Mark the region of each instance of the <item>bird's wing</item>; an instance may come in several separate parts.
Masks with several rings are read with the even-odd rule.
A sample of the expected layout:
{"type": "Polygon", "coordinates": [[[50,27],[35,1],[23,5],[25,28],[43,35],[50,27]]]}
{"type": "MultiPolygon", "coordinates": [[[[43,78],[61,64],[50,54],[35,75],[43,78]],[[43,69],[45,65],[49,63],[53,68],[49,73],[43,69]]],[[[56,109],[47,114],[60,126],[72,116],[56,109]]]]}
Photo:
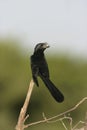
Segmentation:
{"type": "Polygon", "coordinates": [[[42,59],[41,63],[39,65],[39,73],[44,76],[44,77],[49,78],[49,72],[48,65],[45,59],[46,58],[42,59]]]}
{"type": "Polygon", "coordinates": [[[39,86],[39,84],[37,78],[39,70],[37,66],[33,65],[32,66],[32,75],[33,79],[37,86],[39,86]]]}
{"type": "Polygon", "coordinates": [[[39,69],[37,65],[33,63],[33,58],[31,56],[31,65],[32,75],[33,79],[37,86],[39,86],[37,78],[39,71],[39,69]]]}

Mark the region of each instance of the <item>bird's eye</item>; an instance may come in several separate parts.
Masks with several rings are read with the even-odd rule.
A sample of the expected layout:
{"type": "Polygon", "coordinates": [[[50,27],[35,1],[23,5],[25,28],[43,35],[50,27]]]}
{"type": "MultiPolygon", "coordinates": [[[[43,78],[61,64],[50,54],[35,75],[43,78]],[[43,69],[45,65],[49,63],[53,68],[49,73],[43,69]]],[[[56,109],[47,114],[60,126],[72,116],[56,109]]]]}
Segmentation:
{"type": "Polygon", "coordinates": [[[43,46],[43,44],[41,44],[41,49],[43,46]]]}

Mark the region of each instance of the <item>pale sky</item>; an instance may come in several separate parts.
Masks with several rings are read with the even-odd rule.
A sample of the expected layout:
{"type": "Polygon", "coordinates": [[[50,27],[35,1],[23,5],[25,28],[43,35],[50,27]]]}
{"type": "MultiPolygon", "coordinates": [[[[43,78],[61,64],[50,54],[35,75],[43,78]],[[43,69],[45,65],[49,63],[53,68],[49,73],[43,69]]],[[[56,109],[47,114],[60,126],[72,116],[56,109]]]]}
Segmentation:
{"type": "Polygon", "coordinates": [[[64,51],[76,53],[82,55],[86,55],[87,57],[87,0],[0,0],[0,37],[14,36],[20,39],[21,39],[22,43],[21,44],[27,49],[30,45],[32,48],[39,42],[48,42],[53,50],[56,51],[64,51]]]}

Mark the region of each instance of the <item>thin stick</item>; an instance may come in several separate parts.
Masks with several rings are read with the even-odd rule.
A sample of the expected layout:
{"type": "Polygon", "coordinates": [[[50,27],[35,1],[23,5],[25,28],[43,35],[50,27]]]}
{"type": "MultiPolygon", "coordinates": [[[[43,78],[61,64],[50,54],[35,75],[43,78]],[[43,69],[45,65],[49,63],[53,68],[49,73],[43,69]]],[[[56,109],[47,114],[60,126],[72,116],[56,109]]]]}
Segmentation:
{"type": "MultiPolygon", "coordinates": [[[[25,128],[29,128],[28,127],[32,126],[43,123],[47,123],[48,121],[52,121],[54,119],[58,118],[67,114],[70,112],[71,112],[77,109],[83,102],[87,100],[87,97],[84,97],[83,99],[78,102],[75,106],[68,110],[55,116],[48,118],[43,119],[39,121],[30,123],[30,124],[25,125],[25,128]]],[[[60,119],[59,120],[60,122],[60,119]]]]}
{"type": "Polygon", "coordinates": [[[24,124],[26,119],[29,117],[28,115],[26,116],[27,109],[30,101],[30,99],[34,85],[34,81],[32,80],[31,79],[29,86],[29,87],[25,101],[23,107],[21,109],[18,120],[16,127],[16,130],[24,130],[25,126],[24,124]]]}

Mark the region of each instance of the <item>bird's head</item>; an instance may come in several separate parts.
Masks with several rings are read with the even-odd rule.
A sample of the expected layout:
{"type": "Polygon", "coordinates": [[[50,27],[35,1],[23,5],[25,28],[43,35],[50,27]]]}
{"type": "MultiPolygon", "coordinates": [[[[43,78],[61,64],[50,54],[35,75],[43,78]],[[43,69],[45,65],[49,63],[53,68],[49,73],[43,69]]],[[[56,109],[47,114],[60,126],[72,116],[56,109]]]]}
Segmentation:
{"type": "Polygon", "coordinates": [[[47,44],[49,43],[44,42],[46,43],[39,43],[35,46],[34,51],[34,53],[39,52],[39,51],[42,52],[47,48],[51,47],[47,44]]]}

